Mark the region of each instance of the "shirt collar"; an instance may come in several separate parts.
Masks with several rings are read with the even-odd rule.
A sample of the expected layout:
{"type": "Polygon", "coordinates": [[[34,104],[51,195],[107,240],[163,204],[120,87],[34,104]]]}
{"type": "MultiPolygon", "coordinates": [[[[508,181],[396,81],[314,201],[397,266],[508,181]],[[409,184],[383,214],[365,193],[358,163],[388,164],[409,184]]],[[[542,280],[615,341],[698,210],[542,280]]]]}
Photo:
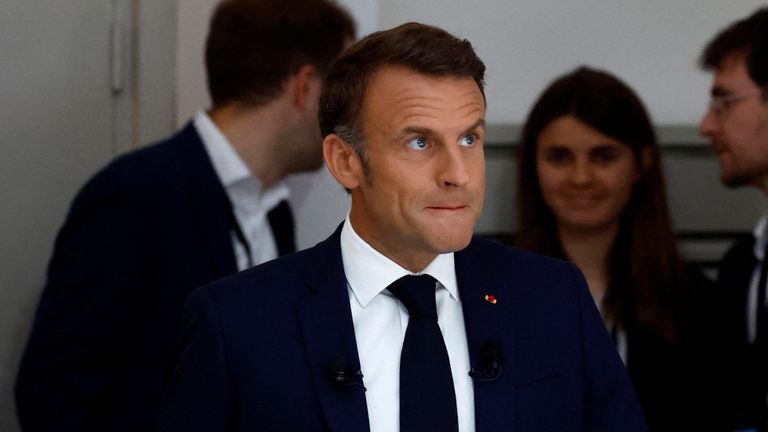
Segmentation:
{"type": "Polygon", "coordinates": [[[259,198],[263,207],[267,209],[272,209],[283,200],[287,199],[290,194],[289,189],[284,182],[278,182],[267,190],[262,192],[262,182],[252,174],[250,170],[229,141],[204,110],[197,112],[193,121],[195,127],[211,160],[214,170],[225,189],[231,201],[233,201],[236,207],[249,202],[255,197],[259,198]]]}
{"type": "MultiPolygon", "coordinates": [[[[348,284],[360,305],[365,308],[373,298],[384,290],[393,282],[403,276],[413,273],[405,269],[376,250],[363,240],[355,231],[347,214],[341,233],[341,247],[342,259],[348,284]]],[[[428,274],[435,278],[449,293],[452,299],[458,300],[458,289],[456,279],[453,253],[439,254],[423,271],[416,274],[428,274]]]]}
{"type": "Polygon", "coordinates": [[[194,121],[194,125],[198,132],[220,180],[225,187],[231,186],[241,180],[251,178],[255,179],[247,166],[229,141],[211,119],[205,111],[199,111],[195,116],[194,121]]]}

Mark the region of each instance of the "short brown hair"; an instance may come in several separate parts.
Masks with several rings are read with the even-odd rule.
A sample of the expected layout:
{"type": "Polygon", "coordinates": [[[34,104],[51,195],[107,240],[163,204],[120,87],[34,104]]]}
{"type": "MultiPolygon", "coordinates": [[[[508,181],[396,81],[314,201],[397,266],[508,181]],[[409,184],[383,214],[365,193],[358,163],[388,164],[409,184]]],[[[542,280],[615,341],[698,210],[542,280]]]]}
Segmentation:
{"type": "Polygon", "coordinates": [[[391,29],[370,34],[348,49],[330,69],[320,101],[319,121],[323,137],[335,133],[354,147],[360,155],[364,155],[360,119],[360,112],[364,96],[372,76],[384,66],[404,66],[424,75],[455,77],[472,77],[482,93],[484,89],[484,75],[485,67],[474,51],[470,41],[460,39],[437,27],[411,22],[391,29]]]}
{"type": "Polygon", "coordinates": [[[342,51],[346,43],[355,37],[355,23],[349,14],[330,0],[224,0],[217,7],[212,16],[205,52],[205,61],[210,95],[214,106],[235,103],[251,106],[258,106],[270,101],[280,93],[285,79],[306,64],[313,64],[323,75],[342,51]]]}
{"type": "Polygon", "coordinates": [[[749,76],[759,87],[768,87],[768,7],[762,7],[744,19],[735,22],[720,32],[705,48],[700,59],[700,65],[707,70],[717,69],[726,58],[735,55],[744,55],[749,76]]]}

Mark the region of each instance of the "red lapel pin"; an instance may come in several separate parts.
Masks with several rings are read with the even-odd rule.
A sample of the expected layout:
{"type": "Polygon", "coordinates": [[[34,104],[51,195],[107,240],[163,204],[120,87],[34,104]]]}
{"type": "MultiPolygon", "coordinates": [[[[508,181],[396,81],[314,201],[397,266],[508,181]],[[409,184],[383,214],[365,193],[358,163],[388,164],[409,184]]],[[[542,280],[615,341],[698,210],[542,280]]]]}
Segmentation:
{"type": "Polygon", "coordinates": [[[484,298],[484,299],[492,304],[496,304],[497,302],[497,300],[495,296],[494,295],[486,294],[484,298]]]}

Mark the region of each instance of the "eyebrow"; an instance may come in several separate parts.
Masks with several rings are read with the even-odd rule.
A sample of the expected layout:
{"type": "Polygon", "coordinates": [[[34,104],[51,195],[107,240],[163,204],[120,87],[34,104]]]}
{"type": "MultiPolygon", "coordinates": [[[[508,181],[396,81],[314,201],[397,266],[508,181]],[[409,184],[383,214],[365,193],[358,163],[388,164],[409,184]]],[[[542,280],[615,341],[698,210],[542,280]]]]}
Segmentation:
{"type": "Polygon", "coordinates": [[[464,133],[470,132],[477,129],[483,129],[483,131],[486,127],[486,122],[484,118],[480,118],[477,122],[465,130],[464,133]]]}
{"type": "MultiPolygon", "coordinates": [[[[599,150],[620,148],[624,147],[628,147],[628,145],[618,142],[602,142],[602,141],[591,147],[589,149],[590,152],[599,150]]],[[[541,144],[545,144],[547,148],[544,150],[556,150],[565,149],[570,150],[569,145],[565,143],[555,142],[544,142],[541,144]]]]}
{"type": "MultiPolygon", "coordinates": [[[[398,140],[407,135],[412,134],[418,134],[428,136],[432,136],[437,134],[433,129],[429,128],[414,126],[405,127],[398,136],[398,140]]],[[[486,124],[485,118],[481,118],[472,125],[463,131],[462,134],[465,134],[470,132],[481,128],[485,130],[486,124]]]]}

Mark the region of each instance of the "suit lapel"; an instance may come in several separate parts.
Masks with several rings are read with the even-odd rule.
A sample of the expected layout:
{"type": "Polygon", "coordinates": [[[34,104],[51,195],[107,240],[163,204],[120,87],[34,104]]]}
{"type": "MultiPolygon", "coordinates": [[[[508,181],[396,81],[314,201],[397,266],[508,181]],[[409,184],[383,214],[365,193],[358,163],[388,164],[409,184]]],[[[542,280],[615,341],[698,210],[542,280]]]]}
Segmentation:
{"type": "Polygon", "coordinates": [[[193,204],[191,209],[200,219],[199,229],[209,245],[210,259],[214,266],[215,275],[214,280],[236,272],[237,268],[230,232],[233,226],[234,218],[230,201],[214,169],[209,157],[197,132],[191,122],[173,139],[177,144],[178,156],[189,188],[188,193],[193,204]]]}
{"type": "Polygon", "coordinates": [[[473,241],[468,248],[455,254],[456,273],[465,321],[470,359],[470,363],[473,369],[483,368],[481,356],[484,344],[491,340],[499,341],[502,354],[502,370],[498,378],[488,381],[474,380],[475,421],[477,432],[509,430],[513,427],[515,386],[513,358],[514,348],[514,335],[509,333],[513,327],[507,323],[512,317],[511,307],[514,303],[508,281],[493,279],[493,272],[489,272],[482,252],[473,241]],[[485,295],[490,295],[487,301],[485,295]]]}
{"type": "Polygon", "coordinates": [[[339,228],[331,237],[310,251],[314,256],[308,260],[314,264],[307,274],[306,282],[308,293],[297,306],[306,350],[310,362],[316,388],[330,431],[369,431],[369,423],[364,389],[360,386],[334,383],[335,372],[342,369],[350,373],[361,370],[357,350],[346,282],[341,256],[339,228]]]}

